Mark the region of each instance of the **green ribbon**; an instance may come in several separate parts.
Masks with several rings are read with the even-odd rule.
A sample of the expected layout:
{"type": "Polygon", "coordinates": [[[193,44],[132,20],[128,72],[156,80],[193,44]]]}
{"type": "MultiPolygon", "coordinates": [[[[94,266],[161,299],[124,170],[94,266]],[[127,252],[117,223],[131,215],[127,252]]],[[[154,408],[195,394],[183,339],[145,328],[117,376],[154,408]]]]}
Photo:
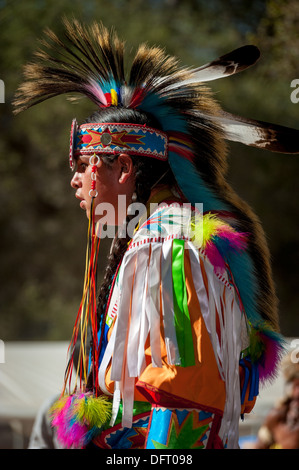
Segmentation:
{"type": "MultiPolygon", "coordinates": [[[[133,417],[135,417],[135,416],[146,412],[150,412],[152,407],[151,403],[147,402],[138,401],[134,401],[133,410],[133,417]]],[[[118,424],[122,421],[123,405],[123,404],[121,400],[119,409],[116,420],[115,421],[114,426],[118,424]]]]}
{"type": "Polygon", "coordinates": [[[185,279],[184,260],[184,240],[176,239],[173,241],[172,254],[172,267],[173,289],[173,298],[176,334],[182,367],[185,367],[195,365],[192,331],[187,301],[187,292],[185,279]]]}

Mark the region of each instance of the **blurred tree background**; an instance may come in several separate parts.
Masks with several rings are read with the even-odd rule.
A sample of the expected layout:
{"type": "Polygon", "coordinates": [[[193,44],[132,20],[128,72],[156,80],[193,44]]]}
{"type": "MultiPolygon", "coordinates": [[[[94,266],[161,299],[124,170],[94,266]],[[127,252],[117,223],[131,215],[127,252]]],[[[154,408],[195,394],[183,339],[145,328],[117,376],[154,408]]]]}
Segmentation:
{"type": "MultiPolygon", "coordinates": [[[[199,66],[244,44],[255,43],[260,49],[263,57],[254,67],[239,75],[210,83],[218,100],[227,111],[253,118],[298,128],[299,105],[290,101],[292,79],[299,79],[299,5],[296,0],[277,1],[197,0],[109,0],[61,1],[41,0],[0,0],[0,78],[5,82],[5,103],[0,105],[0,195],[1,253],[0,336],[2,340],[69,340],[81,297],[86,243],[87,221],[69,184],[71,176],[68,166],[68,144],[71,119],[76,116],[79,121],[93,111],[92,104],[82,101],[80,106],[67,103],[64,97],[55,98],[16,117],[13,116],[11,103],[16,89],[22,78],[22,66],[30,60],[44,29],[48,26],[59,34],[62,16],[74,16],[82,21],[102,20],[108,27],[113,26],[133,49],[142,41],[165,47],[168,53],[178,56],[184,65],[199,66]]],[[[297,317],[299,306],[297,291],[297,269],[299,262],[298,217],[298,187],[299,157],[265,152],[231,143],[229,181],[244,199],[250,203],[262,221],[272,254],[274,275],[280,304],[281,328],[286,336],[297,336],[299,332],[297,317]]],[[[103,254],[108,249],[104,242],[103,254]]],[[[105,264],[105,254],[100,263],[105,264]]]]}

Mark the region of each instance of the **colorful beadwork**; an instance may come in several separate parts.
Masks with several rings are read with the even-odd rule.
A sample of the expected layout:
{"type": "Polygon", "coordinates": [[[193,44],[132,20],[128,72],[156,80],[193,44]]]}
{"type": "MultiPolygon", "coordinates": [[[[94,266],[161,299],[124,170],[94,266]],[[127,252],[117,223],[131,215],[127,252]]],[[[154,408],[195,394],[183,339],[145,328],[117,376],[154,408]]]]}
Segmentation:
{"type": "Polygon", "coordinates": [[[148,435],[146,449],[201,449],[206,448],[209,441],[209,437],[214,419],[214,413],[197,410],[174,410],[156,407],[152,410],[150,431],[148,435]]]}
{"type": "Polygon", "coordinates": [[[118,152],[125,152],[131,154],[143,155],[162,160],[167,160],[168,139],[165,133],[146,126],[130,124],[107,124],[100,123],[84,124],[79,127],[73,119],[71,130],[70,147],[70,165],[73,169],[73,157],[77,154],[90,154],[97,153],[112,154],[118,152]]]}
{"type": "Polygon", "coordinates": [[[149,422],[150,411],[143,413],[135,416],[131,428],[126,428],[122,427],[121,423],[116,424],[116,425],[105,430],[98,436],[93,439],[93,446],[104,449],[144,449],[149,422]]]}

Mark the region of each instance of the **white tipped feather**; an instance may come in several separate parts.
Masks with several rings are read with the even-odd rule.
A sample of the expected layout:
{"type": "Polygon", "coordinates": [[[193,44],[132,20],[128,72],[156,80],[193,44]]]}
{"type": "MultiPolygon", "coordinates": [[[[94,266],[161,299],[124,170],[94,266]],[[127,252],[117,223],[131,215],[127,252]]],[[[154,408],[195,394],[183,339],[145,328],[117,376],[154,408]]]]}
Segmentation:
{"type": "Polygon", "coordinates": [[[294,154],[299,153],[299,130],[294,129],[256,120],[249,119],[223,112],[221,117],[214,118],[221,126],[225,133],[227,140],[238,142],[247,145],[274,152],[287,153],[294,154]]]}
{"type": "Polygon", "coordinates": [[[190,71],[191,77],[174,85],[169,86],[169,89],[179,88],[185,85],[195,83],[211,81],[236,74],[246,69],[255,63],[259,59],[260,53],[259,49],[255,46],[251,45],[246,45],[230,52],[209,63],[197,68],[195,68],[190,71]]]}

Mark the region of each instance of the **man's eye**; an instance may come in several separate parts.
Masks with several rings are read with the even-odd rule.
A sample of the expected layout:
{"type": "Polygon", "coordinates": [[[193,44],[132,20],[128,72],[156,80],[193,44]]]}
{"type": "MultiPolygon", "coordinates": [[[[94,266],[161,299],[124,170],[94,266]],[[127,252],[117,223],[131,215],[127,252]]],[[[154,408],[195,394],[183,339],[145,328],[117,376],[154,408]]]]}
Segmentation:
{"type": "Polygon", "coordinates": [[[88,166],[89,165],[83,162],[78,162],[77,167],[77,171],[82,172],[84,172],[88,166]]]}

